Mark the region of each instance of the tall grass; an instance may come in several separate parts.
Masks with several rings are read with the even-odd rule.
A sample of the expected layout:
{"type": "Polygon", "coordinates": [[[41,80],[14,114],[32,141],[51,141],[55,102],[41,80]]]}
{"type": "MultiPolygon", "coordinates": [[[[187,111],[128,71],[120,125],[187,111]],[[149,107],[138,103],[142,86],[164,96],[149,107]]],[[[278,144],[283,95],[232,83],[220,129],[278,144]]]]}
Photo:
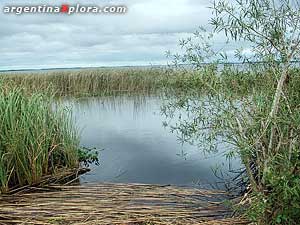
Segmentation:
{"type": "Polygon", "coordinates": [[[0,84],[0,193],[4,193],[13,187],[36,183],[45,175],[51,174],[55,173],[56,169],[74,167],[78,166],[78,150],[79,140],[75,129],[72,124],[71,118],[62,110],[57,107],[53,107],[53,103],[52,98],[44,94],[34,93],[26,95],[23,89],[18,88],[8,89],[0,84]]]}
{"type": "Polygon", "coordinates": [[[228,66],[222,69],[220,74],[217,67],[208,67],[196,70],[188,69],[131,69],[105,69],[66,71],[39,72],[33,73],[4,73],[0,74],[0,78],[4,81],[7,88],[18,87],[24,88],[28,93],[39,92],[50,89],[57,96],[74,96],[78,97],[85,96],[103,96],[125,94],[156,94],[166,90],[172,94],[181,92],[185,93],[197,86],[199,92],[205,92],[211,88],[227,91],[238,94],[252,93],[253,88],[262,90],[268,86],[266,84],[274,82],[274,77],[268,71],[260,72],[263,70],[242,70],[233,66],[228,66]]]}
{"type": "Polygon", "coordinates": [[[129,93],[151,93],[158,89],[167,79],[165,71],[161,69],[97,69],[93,70],[63,71],[28,73],[11,73],[1,74],[0,77],[5,80],[7,85],[17,86],[25,88],[30,92],[44,90],[49,88],[58,96],[82,96],[109,95],[129,93]]]}

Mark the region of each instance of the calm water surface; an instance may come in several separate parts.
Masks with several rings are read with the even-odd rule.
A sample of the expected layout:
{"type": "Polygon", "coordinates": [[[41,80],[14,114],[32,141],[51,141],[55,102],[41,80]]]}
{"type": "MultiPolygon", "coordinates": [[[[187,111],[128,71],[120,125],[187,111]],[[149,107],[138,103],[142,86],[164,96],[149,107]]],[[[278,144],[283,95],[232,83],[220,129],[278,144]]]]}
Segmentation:
{"type": "MultiPolygon", "coordinates": [[[[165,118],[161,115],[160,110],[163,101],[156,97],[122,97],[114,97],[88,98],[76,100],[66,101],[66,104],[71,108],[77,124],[81,131],[81,145],[87,147],[99,149],[100,162],[100,166],[92,166],[90,172],[81,178],[81,182],[110,182],[133,183],[170,184],[188,186],[198,185],[208,188],[220,181],[213,173],[212,168],[218,166],[222,168],[223,172],[229,171],[228,162],[222,154],[203,155],[196,147],[186,144],[180,144],[175,134],[170,133],[169,128],[164,128],[162,124],[165,118]]],[[[236,161],[232,164],[238,164],[236,161]]]]}

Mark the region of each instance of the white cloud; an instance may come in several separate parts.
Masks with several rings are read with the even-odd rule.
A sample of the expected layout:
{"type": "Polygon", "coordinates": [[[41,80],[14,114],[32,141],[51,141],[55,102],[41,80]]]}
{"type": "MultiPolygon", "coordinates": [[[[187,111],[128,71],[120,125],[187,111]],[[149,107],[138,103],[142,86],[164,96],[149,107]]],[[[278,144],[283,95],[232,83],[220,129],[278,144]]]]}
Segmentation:
{"type": "MultiPolygon", "coordinates": [[[[128,13],[124,15],[81,15],[77,14],[69,16],[65,15],[48,15],[44,14],[34,15],[21,15],[17,16],[0,13],[0,69],[27,68],[54,67],[87,66],[132,65],[149,65],[153,63],[166,63],[165,51],[178,49],[177,43],[180,38],[187,37],[200,26],[207,26],[211,14],[208,8],[210,0],[154,0],[150,1],[142,0],[105,0],[93,1],[81,0],[79,4],[89,4],[93,3],[98,5],[121,4],[128,6],[128,13]]],[[[12,0],[6,0],[0,4],[1,9],[4,5],[14,5],[39,4],[35,1],[17,0],[12,4],[12,0]]],[[[67,1],[56,0],[58,1],[43,0],[38,3],[43,4],[49,3],[58,5],[67,1]]]]}

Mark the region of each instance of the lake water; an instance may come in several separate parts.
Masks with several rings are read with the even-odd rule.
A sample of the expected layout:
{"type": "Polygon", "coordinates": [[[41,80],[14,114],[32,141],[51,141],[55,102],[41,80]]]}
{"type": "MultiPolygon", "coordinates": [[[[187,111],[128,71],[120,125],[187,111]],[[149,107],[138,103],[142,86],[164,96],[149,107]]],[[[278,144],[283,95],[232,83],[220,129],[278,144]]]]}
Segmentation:
{"type": "MultiPolygon", "coordinates": [[[[162,104],[162,100],[158,97],[131,97],[121,96],[115,97],[85,98],[66,101],[67,105],[71,108],[77,125],[81,131],[81,145],[86,147],[99,149],[100,166],[91,166],[91,172],[81,177],[81,182],[109,182],[132,183],[163,184],[170,184],[184,186],[193,186],[198,185],[201,187],[209,188],[216,185],[221,180],[214,175],[212,168],[219,166],[225,174],[229,170],[228,162],[222,154],[217,154],[205,155],[194,146],[187,144],[180,144],[175,134],[170,133],[168,128],[163,127],[163,122],[165,118],[161,115],[160,108],[162,104]]],[[[233,165],[239,165],[239,162],[233,162],[233,165]]],[[[218,184],[218,188],[222,188],[222,184],[218,184]]]]}

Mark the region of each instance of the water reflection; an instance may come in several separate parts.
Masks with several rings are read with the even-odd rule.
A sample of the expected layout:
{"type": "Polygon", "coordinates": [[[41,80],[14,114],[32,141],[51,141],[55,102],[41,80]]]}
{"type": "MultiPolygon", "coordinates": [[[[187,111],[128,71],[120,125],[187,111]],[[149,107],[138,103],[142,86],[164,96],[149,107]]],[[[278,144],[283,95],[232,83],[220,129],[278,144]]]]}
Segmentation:
{"type": "Polygon", "coordinates": [[[159,97],[144,97],[146,96],[132,97],[121,96],[117,97],[85,98],[74,100],[66,100],[64,103],[69,105],[73,112],[77,125],[81,130],[81,145],[88,147],[95,147],[100,150],[100,167],[93,166],[91,172],[81,178],[81,182],[111,182],[138,183],[171,184],[189,186],[197,184],[207,188],[219,181],[215,176],[212,170],[216,165],[220,166],[225,173],[228,169],[228,164],[222,154],[209,155],[205,155],[199,151],[196,147],[186,144],[180,144],[177,139],[176,135],[170,133],[168,129],[163,127],[162,124],[164,119],[160,112],[162,101],[159,97]]]}

